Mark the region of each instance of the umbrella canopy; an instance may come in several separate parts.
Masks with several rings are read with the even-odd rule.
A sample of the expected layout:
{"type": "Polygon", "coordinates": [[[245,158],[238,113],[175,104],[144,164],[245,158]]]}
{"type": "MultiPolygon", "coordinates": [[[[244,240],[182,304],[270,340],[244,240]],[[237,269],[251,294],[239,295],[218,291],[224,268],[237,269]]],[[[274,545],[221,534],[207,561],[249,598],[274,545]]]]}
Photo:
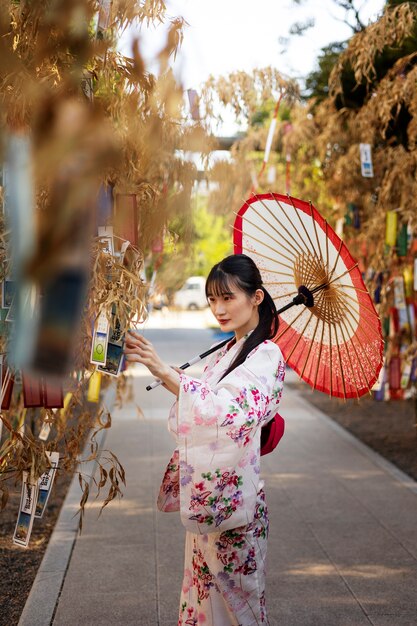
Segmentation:
{"type": "Polygon", "coordinates": [[[279,310],[300,293],[306,291],[305,306],[292,306],[280,315],[280,327],[275,340],[279,346],[288,365],[313,388],[333,396],[345,398],[359,397],[370,391],[377,378],[383,362],[383,343],[380,320],[364,283],[356,261],[352,257],[344,243],[311,204],[288,196],[270,193],[252,196],[239,210],[234,223],[234,252],[247,254],[255,261],[261,272],[265,285],[279,310]]]}

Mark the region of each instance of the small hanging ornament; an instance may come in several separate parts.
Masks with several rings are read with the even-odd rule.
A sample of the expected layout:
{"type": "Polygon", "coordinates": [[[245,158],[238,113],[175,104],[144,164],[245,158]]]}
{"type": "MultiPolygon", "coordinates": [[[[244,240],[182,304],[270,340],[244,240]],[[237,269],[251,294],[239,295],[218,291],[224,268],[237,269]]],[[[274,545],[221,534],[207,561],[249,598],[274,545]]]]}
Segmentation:
{"type": "Polygon", "coordinates": [[[410,374],[410,382],[414,382],[413,383],[417,382],[417,357],[414,357],[412,360],[410,374]]]}
{"type": "Polygon", "coordinates": [[[405,390],[408,386],[410,381],[410,377],[412,364],[411,360],[404,360],[401,374],[400,387],[405,390]]]}
{"type": "Polygon", "coordinates": [[[97,371],[94,371],[90,378],[89,383],[87,397],[88,402],[92,402],[97,403],[100,397],[101,381],[102,373],[97,371]]]}
{"type": "Polygon", "coordinates": [[[405,297],[407,298],[411,298],[413,294],[412,295],[413,289],[413,268],[410,266],[408,266],[403,269],[404,288],[405,292],[405,297]]]}
{"type": "Polygon", "coordinates": [[[389,367],[389,373],[388,377],[389,387],[391,391],[395,391],[401,388],[401,358],[398,356],[394,356],[390,358],[389,367]]]}
{"type": "Polygon", "coordinates": [[[386,216],[386,228],[385,243],[389,246],[395,246],[397,241],[397,236],[398,214],[396,211],[387,211],[386,216]]]}
{"type": "Polygon", "coordinates": [[[376,287],[374,291],[374,301],[377,305],[381,303],[381,295],[383,280],[383,273],[381,272],[377,274],[376,281],[376,287]]]}
{"type": "Polygon", "coordinates": [[[397,241],[396,243],[397,247],[397,253],[399,257],[403,257],[407,255],[408,245],[408,231],[407,224],[403,223],[400,228],[398,232],[397,241]]]}
{"type": "Polygon", "coordinates": [[[404,280],[403,276],[396,276],[393,280],[394,300],[394,304],[397,309],[405,309],[406,307],[405,291],[404,284],[404,280]]]}
{"type": "Polygon", "coordinates": [[[359,143],[360,152],[361,168],[361,173],[363,177],[369,178],[374,176],[373,169],[372,158],[371,145],[367,143],[359,143]]]}
{"type": "Polygon", "coordinates": [[[381,369],[377,380],[373,388],[374,394],[374,399],[377,401],[385,401],[385,391],[387,379],[387,370],[384,359],[384,364],[381,369]]]}
{"type": "Polygon", "coordinates": [[[417,291],[417,258],[415,258],[414,261],[414,273],[413,271],[414,276],[413,289],[415,291],[417,291]]]}

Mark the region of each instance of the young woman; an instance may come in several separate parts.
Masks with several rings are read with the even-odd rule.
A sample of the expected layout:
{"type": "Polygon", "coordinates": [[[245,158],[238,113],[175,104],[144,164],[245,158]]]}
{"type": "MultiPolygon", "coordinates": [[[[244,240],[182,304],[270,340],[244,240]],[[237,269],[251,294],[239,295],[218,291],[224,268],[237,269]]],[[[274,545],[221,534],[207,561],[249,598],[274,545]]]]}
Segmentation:
{"type": "Polygon", "coordinates": [[[163,363],[151,343],[136,333],[132,333],[126,343],[127,359],[144,364],[177,397],[169,416],[169,428],[177,440],[177,448],[168,465],[160,490],[157,506],[164,511],[180,510],[182,521],[186,529],[185,564],[179,618],[179,626],[249,626],[268,623],[265,608],[265,564],[268,530],[268,520],[262,481],[260,477],[260,443],[261,429],[277,412],[282,391],[285,367],[279,347],[270,340],[277,333],[278,323],[274,302],[263,286],[260,272],[251,258],[245,255],[232,255],[215,265],[207,278],[206,293],[211,310],[224,332],[234,331],[235,336],[225,347],[211,355],[201,379],[196,379],[163,363]]]}

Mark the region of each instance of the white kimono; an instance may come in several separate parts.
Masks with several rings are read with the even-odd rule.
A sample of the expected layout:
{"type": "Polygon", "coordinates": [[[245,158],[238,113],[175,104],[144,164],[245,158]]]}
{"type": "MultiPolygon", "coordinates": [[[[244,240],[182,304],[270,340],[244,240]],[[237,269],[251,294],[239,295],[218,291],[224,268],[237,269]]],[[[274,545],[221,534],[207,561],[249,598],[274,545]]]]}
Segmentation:
{"type": "Polygon", "coordinates": [[[181,373],[179,399],[172,407],[169,418],[169,428],[176,438],[178,447],[168,465],[160,490],[158,505],[161,510],[168,511],[180,510],[181,519],[187,531],[184,576],[178,624],[190,626],[248,626],[267,623],[264,600],[266,546],[268,530],[268,522],[260,470],[260,443],[261,429],[277,412],[283,385],[285,366],[282,355],[277,345],[270,341],[263,342],[250,353],[244,362],[219,382],[221,377],[242,346],[242,339],[229,349],[225,347],[212,355],[200,381],[181,373]]]}

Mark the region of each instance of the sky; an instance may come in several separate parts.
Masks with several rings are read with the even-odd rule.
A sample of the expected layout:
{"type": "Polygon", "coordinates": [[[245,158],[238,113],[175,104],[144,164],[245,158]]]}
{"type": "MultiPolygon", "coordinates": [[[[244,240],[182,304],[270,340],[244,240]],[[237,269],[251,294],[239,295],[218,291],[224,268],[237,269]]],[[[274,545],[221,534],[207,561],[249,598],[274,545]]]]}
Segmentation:
{"type": "MultiPolygon", "coordinates": [[[[353,32],[341,21],[346,14],[330,0],[301,0],[300,5],[290,0],[166,0],[169,17],[182,16],[189,25],[185,29],[182,47],[173,66],[176,77],[186,89],[199,87],[211,74],[215,76],[224,75],[236,70],[250,71],[257,67],[275,66],[283,75],[301,79],[315,68],[317,55],[322,47],[333,41],[341,41],[348,38],[353,32]],[[291,37],[287,46],[281,39],[287,37],[289,29],[294,22],[303,22],[314,17],[315,25],[302,37],[291,37]]],[[[130,42],[132,37],[140,37],[141,50],[150,71],[158,71],[151,61],[163,45],[166,35],[166,26],[145,28],[141,31],[133,29],[125,34],[121,43],[122,52],[130,56],[130,42]]],[[[362,7],[360,14],[364,24],[375,19],[385,4],[384,0],[358,0],[355,4],[362,7]]]]}

